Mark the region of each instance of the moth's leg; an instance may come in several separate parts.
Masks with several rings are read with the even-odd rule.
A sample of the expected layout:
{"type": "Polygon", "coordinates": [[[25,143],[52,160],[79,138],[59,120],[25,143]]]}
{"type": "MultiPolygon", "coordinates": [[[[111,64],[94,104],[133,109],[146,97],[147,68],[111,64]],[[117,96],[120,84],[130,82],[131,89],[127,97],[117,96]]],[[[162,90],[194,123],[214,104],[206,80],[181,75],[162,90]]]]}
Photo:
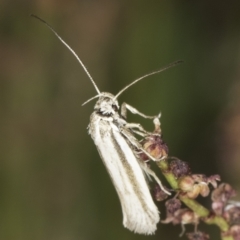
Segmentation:
{"type": "Polygon", "coordinates": [[[138,123],[126,123],[124,127],[125,127],[134,131],[134,129],[137,129],[141,132],[146,135],[146,134],[150,134],[142,127],[142,125],[138,123]]]}
{"type": "MultiPolygon", "coordinates": [[[[151,135],[153,134],[149,132],[144,129],[141,124],[137,123],[127,123],[123,126],[126,127],[124,128],[131,129],[131,131],[137,134],[142,137],[146,137],[150,135],[151,135]],[[138,130],[135,130],[136,129],[138,130]]],[[[154,122],[155,128],[156,130],[157,126],[157,124],[156,126],[154,122]]],[[[155,117],[154,119],[156,119],[155,117]]]]}
{"type": "Polygon", "coordinates": [[[133,136],[132,132],[130,132],[128,128],[124,127],[122,127],[121,126],[120,131],[128,140],[136,149],[141,149],[142,147],[138,140],[139,139],[136,139],[134,135],[133,136]]]}
{"type": "Polygon", "coordinates": [[[138,135],[144,138],[145,136],[146,138],[146,133],[145,133],[132,129],[133,132],[138,135]]]}
{"type": "MultiPolygon", "coordinates": [[[[122,134],[126,137],[132,146],[134,146],[137,150],[141,150],[140,151],[145,153],[151,160],[156,161],[158,160],[154,158],[142,148],[142,146],[139,141],[140,140],[136,139],[134,135],[130,132],[128,128],[124,127],[123,126],[120,130],[122,134]]],[[[137,130],[137,134],[138,132],[140,136],[141,135],[141,131],[140,134],[137,130]]]]}
{"type": "Polygon", "coordinates": [[[137,114],[143,117],[144,118],[151,119],[153,119],[159,116],[149,116],[142,113],[135,108],[128,104],[124,102],[123,104],[122,102],[121,109],[121,114],[126,120],[127,116],[127,110],[128,110],[134,114],[137,114]]]}
{"type": "Polygon", "coordinates": [[[164,158],[158,159],[157,159],[152,156],[146,151],[145,151],[142,147],[138,149],[140,150],[150,158],[148,159],[150,159],[154,161],[159,161],[163,159],[164,158]]]}
{"type": "Polygon", "coordinates": [[[145,130],[141,125],[142,124],[136,123],[127,123],[123,126],[129,129],[131,129],[131,131],[137,134],[142,137],[145,137],[150,136],[154,134],[159,135],[161,135],[161,131],[159,118],[157,117],[155,117],[153,121],[155,129],[154,132],[155,133],[151,133],[145,130]]]}
{"type": "Polygon", "coordinates": [[[139,161],[141,168],[149,175],[153,177],[160,187],[166,194],[171,195],[171,193],[164,188],[160,180],[157,176],[154,171],[153,171],[148,167],[147,166],[144,162],[139,161]]]}
{"type": "MultiPolygon", "coordinates": [[[[124,127],[123,126],[120,130],[121,132],[128,140],[137,150],[139,150],[147,155],[149,158],[150,159],[154,161],[158,161],[162,159],[157,159],[152,156],[146,151],[143,149],[141,144],[140,143],[130,131],[129,133],[129,129],[124,127]]],[[[140,135],[141,135],[141,132],[135,131],[140,135]]],[[[145,135],[146,137],[146,134],[145,135]]]]}
{"type": "Polygon", "coordinates": [[[153,121],[155,129],[154,132],[160,135],[161,135],[161,128],[160,119],[159,121],[161,114],[159,114],[159,117],[154,118],[153,121]]]}
{"type": "MultiPolygon", "coordinates": [[[[131,111],[133,114],[137,114],[143,117],[144,118],[153,119],[153,121],[155,128],[155,133],[160,134],[161,134],[160,122],[159,120],[161,116],[161,113],[160,113],[156,116],[149,116],[144,114],[140,112],[135,108],[124,102],[121,106],[121,114],[126,120],[127,116],[127,110],[131,111]]],[[[134,123],[128,123],[124,126],[130,129],[135,133],[143,137],[146,137],[146,135],[150,135],[150,133],[145,130],[140,124],[134,123]],[[138,131],[133,128],[136,128],[140,131],[138,131]]]]}

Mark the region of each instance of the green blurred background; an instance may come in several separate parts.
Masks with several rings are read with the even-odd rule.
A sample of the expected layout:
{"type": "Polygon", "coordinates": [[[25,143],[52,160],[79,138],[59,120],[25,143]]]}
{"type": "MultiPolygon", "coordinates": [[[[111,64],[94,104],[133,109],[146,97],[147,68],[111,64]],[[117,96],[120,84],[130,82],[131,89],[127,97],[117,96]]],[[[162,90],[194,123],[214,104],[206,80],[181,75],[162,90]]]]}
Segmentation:
{"type": "MultiPolygon", "coordinates": [[[[28,16],[33,12],[46,20],[80,56],[101,90],[116,93],[134,79],[179,59],[184,60],[184,64],[140,82],[121,95],[119,102],[125,101],[147,114],[152,115],[162,111],[161,119],[164,138],[170,149],[170,154],[190,163],[193,173],[215,174],[219,173],[224,181],[230,183],[240,192],[240,70],[240,1],[192,1],[172,0],[168,1],[72,0],[67,1],[41,0],[23,1],[1,0],[0,5],[0,187],[0,240],[110,240],[177,239],[181,231],[180,226],[160,225],[155,236],[143,236],[134,234],[123,228],[121,208],[115,191],[93,143],[86,130],[94,101],[81,108],[82,103],[96,94],[95,90],[81,67],[71,54],[43,24],[28,16]]],[[[152,122],[129,114],[129,121],[141,122],[147,129],[152,130],[152,122]]],[[[218,228],[201,226],[206,229],[214,239],[219,239],[218,228]]],[[[205,201],[206,207],[211,203],[205,201]]]]}

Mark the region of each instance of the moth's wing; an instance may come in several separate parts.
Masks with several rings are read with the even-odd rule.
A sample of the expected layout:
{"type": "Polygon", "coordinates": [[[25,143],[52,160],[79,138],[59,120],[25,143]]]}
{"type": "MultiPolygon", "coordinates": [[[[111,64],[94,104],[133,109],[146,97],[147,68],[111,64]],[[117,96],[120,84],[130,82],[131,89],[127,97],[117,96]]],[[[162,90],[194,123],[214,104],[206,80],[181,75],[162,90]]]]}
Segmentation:
{"type": "Polygon", "coordinates": [[[142,170],[132,150],[126,140],[119,131],[119,129],[110,121],[104,121],[99,119],[90,124],[90,133],[96,145],[100,155],[108,171],[119,197],[121,203],[123,215],[123,225],[130,230],[142,234],[153,234],[156,230],[156,226],[160,219],[158,210],[152,199],[151,195],[142,170]]]}

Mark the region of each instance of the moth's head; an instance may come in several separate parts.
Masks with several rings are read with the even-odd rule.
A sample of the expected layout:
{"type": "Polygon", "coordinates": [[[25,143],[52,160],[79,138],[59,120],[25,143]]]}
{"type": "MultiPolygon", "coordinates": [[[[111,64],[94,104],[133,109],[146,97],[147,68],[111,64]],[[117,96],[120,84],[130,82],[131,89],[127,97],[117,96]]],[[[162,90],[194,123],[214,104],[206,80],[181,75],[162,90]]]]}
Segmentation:
{"type": "Polygon", "coordinates": [[[115,96],[110,93],[104,92],[99,95],[99,98],[96,104],[95,105],[94,109],[99,112],[103,114],[104,115],[112,115],[119,111],[119,106],[118,102],[115,97],[115,96]]]}

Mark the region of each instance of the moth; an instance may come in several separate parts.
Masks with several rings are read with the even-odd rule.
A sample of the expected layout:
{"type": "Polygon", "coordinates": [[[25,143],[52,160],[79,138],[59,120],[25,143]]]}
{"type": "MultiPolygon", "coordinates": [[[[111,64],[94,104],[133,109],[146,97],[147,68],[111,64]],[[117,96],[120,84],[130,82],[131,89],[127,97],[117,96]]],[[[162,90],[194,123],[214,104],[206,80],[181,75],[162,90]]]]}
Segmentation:
{"type": "Polygon", "coordinates": [[[156,160],[143,149],[136,135],[144,137],[149,134],[139,123],[128,123],[126,119],[128,111],[148,119],[152,119],[156,122],[160,116],[148,116],[140,112],[135,108],[126,103],[122,104],[121,108],[119,107],[118,98],[125,90],[139,81],[147,77],[161,72],[180,63],[180,61],[175,62],[161,69],[143,76],[137,79],[125,87],[115,95],[107,92],[100,92],[96,84],[83,63],[74,51],[55,31],[50,25],[40,18],[34,15],[31,15],[47,25],[50,29],[57,37],[72,53],[76,58],[88,76],[96,90],[97,95],[85,102],[83,105],[96,98],[98,99],[94,107],[94,110],[90,117],[90,122],[88,127],[88,131],[94,142],[101,158],[109,174],[120,200],[123,216],[123,226],[136,233],[143,234],[152,234],[156,231],[157,225],[160,219],[158,209],[153,200],[147,183],[146,176],[153,177],[164,192],[170,194],[162,185],[155,173],[138,157],[138,152],[144,152],[151,160],[156,160]]]}

